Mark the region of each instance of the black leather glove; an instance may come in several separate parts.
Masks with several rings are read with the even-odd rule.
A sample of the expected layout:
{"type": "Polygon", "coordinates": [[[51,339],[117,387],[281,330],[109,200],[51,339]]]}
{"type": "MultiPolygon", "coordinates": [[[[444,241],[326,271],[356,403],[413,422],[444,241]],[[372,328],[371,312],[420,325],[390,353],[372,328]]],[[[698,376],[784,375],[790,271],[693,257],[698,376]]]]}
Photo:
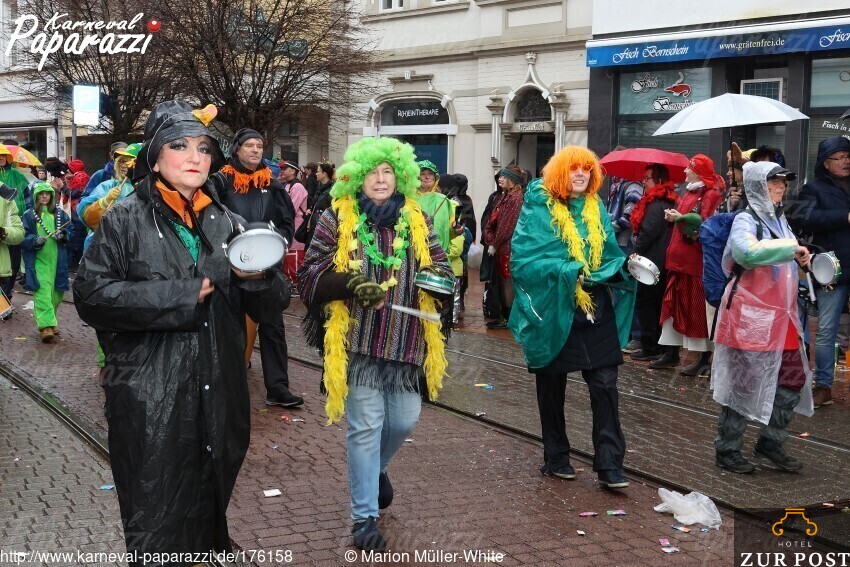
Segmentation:
{"type": "Polygon", "coordinates": [[[34,243],[34,247],[36,250],[41,249],[44,245],[46,241],[46,237],[40,235],[35,239],[34,243]]]}
{"type": "Polygon", "coordinates": [[[67,243],[68,239],[68,236],[66,232],[62,231],[55,235],[55,239],[59,244],[63,244],[67,243]]]}

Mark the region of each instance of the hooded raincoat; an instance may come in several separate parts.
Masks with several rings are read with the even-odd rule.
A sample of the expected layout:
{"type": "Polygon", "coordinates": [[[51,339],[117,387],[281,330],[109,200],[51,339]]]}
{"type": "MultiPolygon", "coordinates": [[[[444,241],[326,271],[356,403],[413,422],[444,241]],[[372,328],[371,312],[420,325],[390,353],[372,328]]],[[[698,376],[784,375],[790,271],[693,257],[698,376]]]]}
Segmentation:
{"type": "MultiPolygon", "coordinates": [[[[571,331],[576,310],[575,291],[582,264],[570,257],[569,252],[552,222],[552,216],[547,205],[550,196],[540,178],[529,183],[512,241],[511,271],[515,287],[515,298],[509,321],[509,327],[517,341],[522,345],[527,366],[531,369],[547,367],[563,348],[571,331]]],[[[601,200],[597,200],[606,237],[602,253],[602,263],[588,278],[597,283],[622,278],[624,286],[631,286],[633,291],[609,288],[612,293],[619,341],[622,347],[627,343],[635,301],[634,283],[625,266],[626,257],[619,247],[608,215],[601,200]]],[[[587,201],[587,196],[568,199],[568,205],[581,237],[587,238],[587,228],[580,213],[587,201]]],[[[589,243],[585,252],[589,255],[589,243]]]]}
{"type": "MultiPolygon", "coordinates": [[[[794,341],[793,336],[802,334],[797,304],[798,270],[793,257],[798,243],[783,215],[778,218],[767,190],[767,174],[778,165],[770,162],[745,163],[744,185],[750,211],[736,215],[723,256],[723,268],[728,277],[736,263],[744,268],[736,287],[734,278],[727,284],[718,312],[715,340],[716,345],[711,380],[714,400],[751,419],[767,424],[771,416],[784,349],[788,350],[789,342],[799,349],[802,361],[808,360],[800,340],[794,341]],[[761,241],[757,239],[757,221],[762,223],[761,241]]],[[[807,364],[803,364],[806,380],[800,401],[794,411],[810,416],[813,412],[811,385],[812,376],[807,364]]]]}
{"type": "Polygon", "coordinates": [[[135,193],[112,207],[93,238],[73,286],[75,305],[82,320],[95,328],[107,359],[104,376],[110,450],[128,551],[195,552],[230,549],[225,512],[249,442],[250,412],[245,364],[245,314],[262,323],[288,306],[290,289],[279,270],[272,272],[263,280],[241,280],[233,274],[221,247],[242,220],[222,206],[210,180],[201,189],[212,201],[197,215],[208,245],[191,246],[180,237],[190,231],[163,200],[150,175],[138,183],[135,193]],[[201,303],[197,303],[203,277],[209,277],[216,289],[201,303]]]}

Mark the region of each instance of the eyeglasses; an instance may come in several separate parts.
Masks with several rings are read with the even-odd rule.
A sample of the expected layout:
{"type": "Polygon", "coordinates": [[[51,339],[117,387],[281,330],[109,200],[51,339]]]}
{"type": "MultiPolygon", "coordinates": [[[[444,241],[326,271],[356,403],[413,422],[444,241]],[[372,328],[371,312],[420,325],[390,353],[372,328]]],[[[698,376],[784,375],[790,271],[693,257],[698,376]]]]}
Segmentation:
{"type": "Polygon", "coordinates": [[[570,171],[575,172],[580,169],[586,173],[590,173],[593,169],[593,164],[587,163],[583,164],[575,163],[570,164],[570,171]]]}
{"type": "Polygon", "coordinates": [[[835,157],[831,157],[825,158],[826,160],[842,162],[850,161],[850,155],[843,155],[845,156],[835,157]]]}
{"type": "Polygon", "coordinates": [[[650,175],[643,177],[643,182],[648,182],[653,180],[653,177],[650,175]]]}

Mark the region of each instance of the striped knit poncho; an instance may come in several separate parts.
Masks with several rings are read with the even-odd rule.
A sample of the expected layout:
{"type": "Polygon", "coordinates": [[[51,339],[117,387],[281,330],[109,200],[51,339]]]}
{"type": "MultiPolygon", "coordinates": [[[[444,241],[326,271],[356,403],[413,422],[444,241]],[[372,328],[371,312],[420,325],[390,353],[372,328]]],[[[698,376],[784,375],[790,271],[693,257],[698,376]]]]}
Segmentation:
{"type": "MultiPolygon", "coordinates": [[[[407,251],[401,266],[393,274],[399,284],[389,288],[386,307],[379,310],[362,308],[352,300],[344,302],[349,310],[352,323],[348,332],[346,350],[351,353],[373,357],[379,359],[421,366],[426,358],[423,324],[419,318],[400,313],[389,308],[393,304],[420,309],[418,288],[413,284],[418,268],[412,245],[407,251]]],[[[313,306],[313,299],[318,281],[325,272],[333,269],[333,257],[337,250],[338,219],[336,214],[330,207],[323,214],[318,222],[314,236],[299,272],[299,286],[302,300],[309,306],[313,306]]],[[[451,273],[447,257],[428,219],[428,240],[432,267],[442,272],[451,273]]],[[[388,270],[382,266],[373,264],[358,242],[358,251],[353,255],[363,261],[361,271],[374,282],[381,283],[388,279],[388,270]]],[[[376,243],[382,253],[388,256],[392,254],[392,244],[396,234],[393,228],[372,228],[376,243]]],[[[308,340],[314,346],[321,348],[322,344],[321,332],[315,327],[323,321],[306,321],[308,340]]]]}

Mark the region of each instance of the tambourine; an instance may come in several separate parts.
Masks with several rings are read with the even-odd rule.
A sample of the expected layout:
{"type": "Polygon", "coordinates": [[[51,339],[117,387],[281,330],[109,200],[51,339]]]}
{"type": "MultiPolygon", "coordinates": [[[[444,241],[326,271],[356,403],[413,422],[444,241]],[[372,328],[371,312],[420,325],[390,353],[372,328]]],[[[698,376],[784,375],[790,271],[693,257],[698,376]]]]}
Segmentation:
{"type": "Polygon", "coordinates": [[[645,257],[636,254],[628,259],[627,268],[630,274],[641,283],[648,285],[657,285],[660,280],[660,270],[652,261],[645,257]]]}
{"type": "Polygon", "coordinates": [[[414,284],[422,289],[445,295],[451,295],[453,292],[453,278],[438,273],[428,268],[423,268],[415,277],[414,284]]]}
{"type": "Polygon", "coordinates": [[[261,272],[275,266],[279,266],[287,251],[287,242],[275,229],[275,225],[271,222],[252,222],[243,226],[239,224],[234,232],[222,246],[230,264],[234,268],[243,272],[252,273],[261,272]]]}
{"type": "Polygon", "coordinates": [[[823,286],[828,286],[835,285],[838,281],[841,274],[841,265],[834,252],[830,252],[814,254],[811,260],[811,271],[816,281],[823,286]]]}

